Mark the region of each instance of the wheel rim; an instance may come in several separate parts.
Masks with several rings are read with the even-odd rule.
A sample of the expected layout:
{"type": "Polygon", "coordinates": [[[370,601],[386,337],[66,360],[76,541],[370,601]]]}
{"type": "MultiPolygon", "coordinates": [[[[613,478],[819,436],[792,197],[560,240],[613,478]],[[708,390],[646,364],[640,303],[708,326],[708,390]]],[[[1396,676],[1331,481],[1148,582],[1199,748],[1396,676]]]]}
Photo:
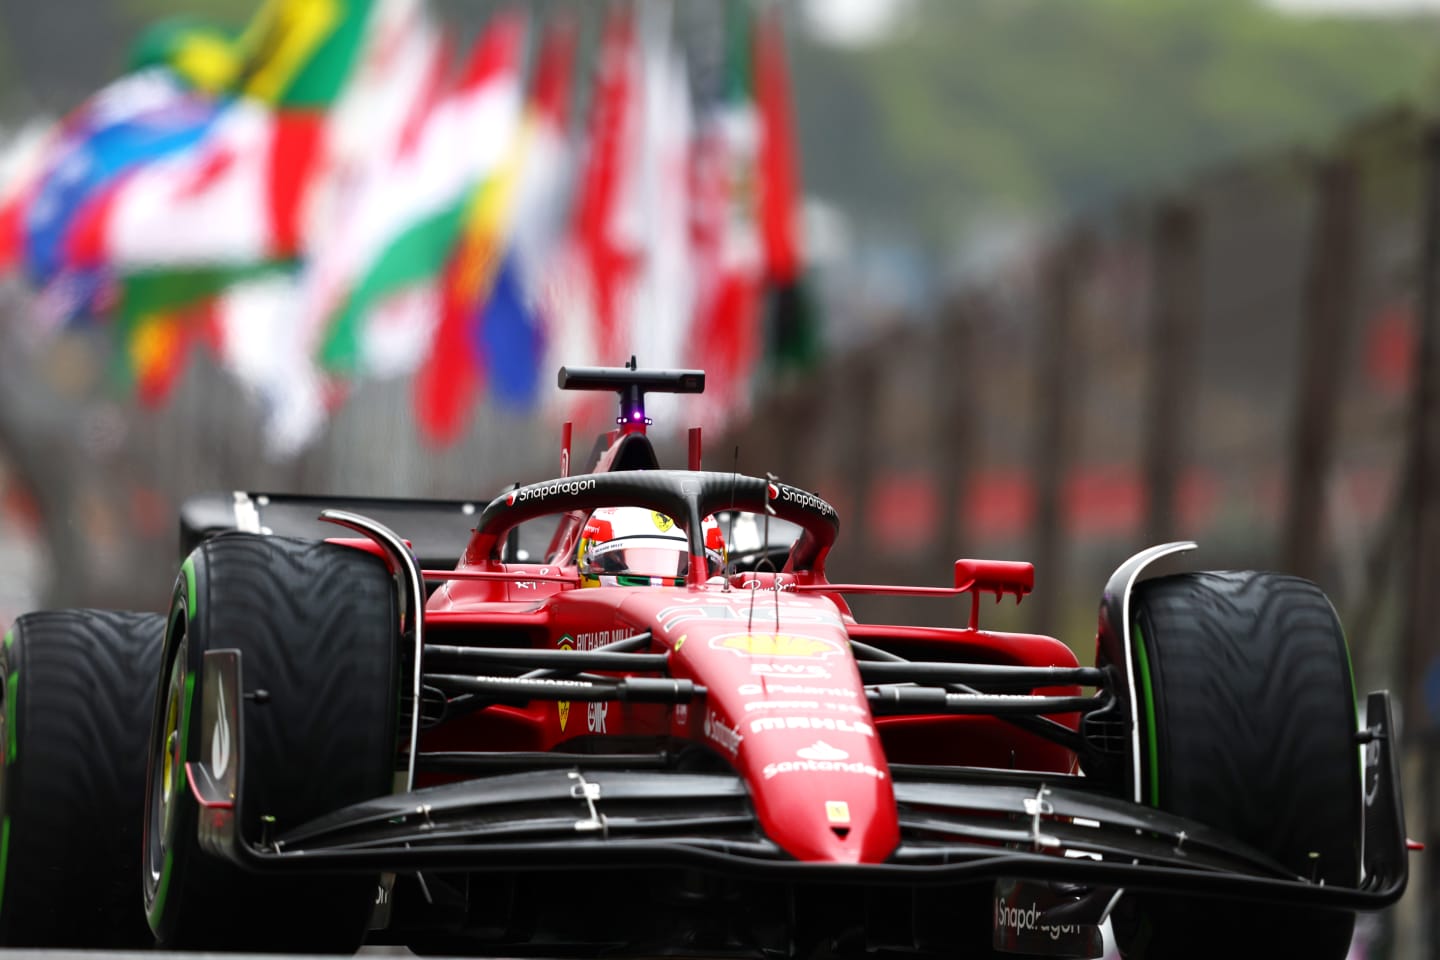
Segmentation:
{"type": "Polygon", "coordinates": [[[183,762],[186,686],[188,678],[187,662],[188,642],[183,636],[171,664],[167,681],[164,710],[156,741],[153,745],[156,761],[148,794],[146,857],[147,900],[153,901],[157,895],[167,855],[170,851],[170,839],[179,798],[186,786],[183,762]]]}

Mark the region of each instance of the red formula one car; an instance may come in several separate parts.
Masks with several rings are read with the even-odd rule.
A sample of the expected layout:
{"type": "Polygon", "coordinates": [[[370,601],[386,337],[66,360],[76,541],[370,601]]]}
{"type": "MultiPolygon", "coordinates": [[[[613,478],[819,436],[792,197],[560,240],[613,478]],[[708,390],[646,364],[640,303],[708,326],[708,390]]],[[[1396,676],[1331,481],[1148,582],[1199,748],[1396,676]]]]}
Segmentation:
{"type": "Polygon", "coordinates": [[[1154,546],[1123,563],[1103,590],[1093,668],[1052,637],[986,631],[978,621],[982,594],[1025,596],[1034,581],[1029,563],[957,560],[951,587],[836,584],[825,573],[840,521],[826,500],[775,479],[701,470],[695,431],[688,469],[661,469],[645,430],[644,394],[702,390],[701,372],[562,368],[560,387],[617,392],[620,420],[592,471],[513,488],[487,503],[333,500],[240,493],[188,503],[181,520],[186,552],[167,615],[68,610],[23,616],[4,637],[0,866],[0,939],[6,944],[350,952],[365,942],[407,945],[419,953],[825,957],[869,954],[1098,956],[1107,919],[1124,956],[1344,956],[1356,911],[1391,904],[1406,886],[1406,845],[1388,696],[1371,693],[1360,725],[1346,642],[1329,602],[1312,583],[1270,573],[1193,573],[1141,580],[1148,564],[1193,544],[1154,546]],[[969,622],[948,629],[858,623],[844,598],[859,593],[973,597],[969,622]]]}

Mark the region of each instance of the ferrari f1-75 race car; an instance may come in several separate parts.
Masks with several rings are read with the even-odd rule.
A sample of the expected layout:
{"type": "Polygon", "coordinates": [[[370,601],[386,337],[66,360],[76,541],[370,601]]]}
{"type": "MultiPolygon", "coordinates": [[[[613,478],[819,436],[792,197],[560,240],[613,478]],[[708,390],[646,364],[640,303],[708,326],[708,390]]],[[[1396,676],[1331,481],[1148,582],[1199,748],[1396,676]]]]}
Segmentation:
{"type": "Polygon", "coordinates": [[[699,432],[691,431],[688,469],[662,469],[646,431],[645,394],[703,390],[703,372],[622,368],[561,369],[560,387],[618,393],[621,412],[590,473],[570,473],[567,425],[559,477],[507,490],[485,504],[241,494],[190,500],[182,512],[183,559],[167,614],[59,610],[23,615],[4,636],[0,857],[0,941],[7,945],[350,952],[365,943],[406,945],[418,953],[824,958],[867,954],[1097,957],[1107,919],[1125,957],[1344,957],[1357,911],[1390,905],[1406,886],[1407,858],[1389,695],[1372,693],[1359,713],[1345,637],[1328,600],[1311,582],[1272,573],[1210,572],[1143,578],[1152,562],[1195,545],[1168,543],[1135,554],[1104,585],[1092,667],[1051,636],[994,632],[980,626],[981,595],[1023,597],[1034,585],[1029,563],[957,559],[947,588],[831,583],[825,572],[840,520],[827,500],[774,478],[701,470],[699,432]],[[866,593],[971,598],[968,622],[944,629],[857,622],[845,598],[866,593]]]}

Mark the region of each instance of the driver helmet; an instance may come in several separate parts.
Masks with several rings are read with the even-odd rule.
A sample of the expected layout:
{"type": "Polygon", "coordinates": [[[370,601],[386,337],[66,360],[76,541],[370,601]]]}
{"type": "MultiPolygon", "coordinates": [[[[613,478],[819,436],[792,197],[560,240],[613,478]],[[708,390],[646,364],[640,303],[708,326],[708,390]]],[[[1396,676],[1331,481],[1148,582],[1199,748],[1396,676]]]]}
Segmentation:
{"type": "MultiPolygon", "coordinates": [[[[614,507],[594,510],[586,524],[577,552],[582,587],[615,586],[683,586],[689,567],[689,545],[684,532],[668,515],[642,507],[614,507]]],[[[708,516],[704,522],[708,576],[721,573],[725,563],[723,538],[718,523],[708,516]]]]}

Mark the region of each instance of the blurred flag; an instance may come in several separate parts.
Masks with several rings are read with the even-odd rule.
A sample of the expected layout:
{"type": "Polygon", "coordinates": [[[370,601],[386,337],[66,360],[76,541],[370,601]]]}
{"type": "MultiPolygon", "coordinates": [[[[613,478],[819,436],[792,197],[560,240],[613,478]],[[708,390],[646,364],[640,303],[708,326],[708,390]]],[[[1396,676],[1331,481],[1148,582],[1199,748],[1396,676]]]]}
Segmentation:
{"type": "Polygon", "coordinates": [[[183,311],[208,310],[208,301],[198,305],[188,305],[176,313],[147,314],[137,319],[126,332],[126,359],[133,378],[135,393],[143,405],[154,408],[163,405],[183,371],[183,358],[188,356],[188,345],[181,342],[192,335],[192,331],[205,322],[204,318],[186,316],[183,311]]]}
{"type": "Polygon", "coordinates": [[[727,11],[727,46],[725,87],[722,102],[712,112],[699,149],[712,155],[713,165],[701,157],[697,162],[697,201],[703,208],[698,218],[713,235],[700,234],[699,267],[708,274],[699,281],[705,296],[697,307],[697,334],[693,339],[695,363],[707,369],[706,409],[711,418],[721,419],[743,410],[748,400],[749,380],[759,353],[758,327],[763,263],[757,216],[757,158],[759,130],[751,82],[751,18],[744,0],[732,0],[727,11]]]}
{"type": "MultiPolygon", "coordinates": [[[[313,440],[327,418],[334,390],[314,361],[327,319],[349,292],[356,268],[351,240],[366,215],[393,186],[396,160],[435,102],[446,62],[436,29],[420,0],[377,0],[352,78],[326,115],[323,153],[310,192],[307,257],[294,269],[274,269],[229,286],[219,299],[217,313],[223,362],[262,404],[267,448],[272,455],[291,455],[313,440]]],[[[380,377],[413,369],[423,344],[428,309],[406,297],[385,305],[367,327],[364,369],[380,377]]]]}
{"type": "Polygon", "coordinates": [[[93,262],[76,268],[68,257],[69,244],[88,204],[126,174],[148,162],[200,141],[215,121],[218,110],[210,100],[192,93],[169,69],[153,68],[123,77],[97,93],[65,118],[45,149],[39,173],[19,209],[21,249],[26,272],[36,287],[49,288],[49,301],[62,321],[96,311],[109,280],[109,273],[93,262]]]}
{"type": "Polygon", "coordinates": [[[215,121],[209,134],[190,147],[149,163],[121,181],[88,213],[84,229],[73,240],[72,255],[80,265],[106,264],[121,270],[242,265],[294,257],[301,251],[313,171],[322,155],[325,112],[340,94],[360,50],[372,0],[269,0],[238,43],[242,58],[238,94],[215,121]]]}
{"type": "MultiPolygon", "coordinates": [[[[648,366],[671,368],[686,366],[690,349],[695,289],[689,240],[691,198],[688,170],[693,131],[688,75],[684,59],[672,43],[671,5],[652,0],[639,7],[643,75],[641,147],[636,161],[639,188],[635,203],[626,211],[641,218],[634,232],[641,238],[643,259],[639,265],[632,302],[627,355],[633,353],[648,366]]],[[[676,396],[662,393],[651,400],[651,414],[658,423],[674,423],[679,404],[676,396]]]]}
{"type": "Polygon", "coordinates": [[[390,297],[435,282],[460,231],[470,191],[498,168],[513,138],[520,95],[519,69],[526,21],[517,14],[505,14],[494,20],[480,38],[459,84],[431,109],[410,149],[403,152],[387,191],[350,238],[358,267],[352,287],[331,319],[319,353],[323,368],[338,373],[360,372],[364,327],[371,313],[390,297]]]}
{"type": "MultiPolygon", "coordinates": [[[[27,132],[21,164],[10,162],[0,179],[0,271],[12,268],[24,254],[32,276],[40,284],[54,283],[57,275],[70,265],[64,255],[69,233],[80,211],[94,196],[134,166],[191,144],[202,136],[218,109],[205,95],[215,92],[217,83],[233,78],[237,59],[223,32],[194,20],[168,21],[150,28],[135,47],[127,75],[104,88],[45,133],[38,133],[46,124],[36,124],[27,132]]],[[[102,289],[101,276],[67,279],[71,288],[102,289]]],[[[95,306],[85,298],[71,298],[75,309],[84,310],[95,306]]]]}
{"type": "Polygon", "coordinates": [[[523,158],[517,170],[513,204],[506,230],[506,249],[480,322],[480,353],[485,358],[492,396],[508,406],[530,408],[537,402],[542,380],[546,337],[543,284],[559,243],[568,204],[570,167],[566,128],[576,35],[571,21],[560,21],[549,27],[539,58],[521,140],[523,158]]]}
{"type": "Polygon", "coordinates": [[[243,63],[234,37],[231,32],[199,18],[181,16],[164,19],[148,26],[131,46],[128,72],[135,72],[154,67],[162,67],[172,71],[193,89],[208,95],[217,96],[234,90],[243,63]]]}
{"type": "Polygon", "coordinates": [[[300,270],[278,267],[257,271],[229,282],[222,296],[215,299],[214,321],[224,365],[243,383],[260,405],[265,449],[270,456],[292,457],[316,438],[328,417],[335,388],[316,369],[296,317],[302,283],[300,270]]]}
{"type": "MultiPolygon", "coordinates": [[[[97,263],[121,273],[117,334],[122,382],[132,382],[143,401],[162,403],[178,377],[196,340],[207,339],[216,347],[224,364],[273,409],[277,392],[292,401],[305,371],[293,369],[294,285],[287,262],[304,251],[315,185],[334,152],[328,115],[367,48],[373,49],[379,12],[405,0],[269,0],[235,48],[238,57],[231,69],[235,96],[226,103],[203,138],[137,168],[92,202],[70,243],[69,254],[79,264],[97,263]],[[250,362],[258,338],[268,362],[263,372],[250,362]],[[277,284],[284,284],[289,297],[272,296],[277,284]]],[[[187,42],[192,69],[198,55],[193,39],[187,42]]],[[[215,83],[224,71],[217,67],[209,73],[215,83]]]]}
{"type": "Polygon", "coordinates": [[[763,13],[755,35],[755,77],[760,120],[759,163],[761,173],[759,200],[768,294],[765,328],[768,357],[772,368],[805,370],[818,359],[819,343],[813,299],[805,279],[796,222],[801,208],[794,140],[794,124],[785,58],[782,9],[774,5],[763,13]]]}
{"type": "MultiPolygon", "coordinates": [[[[638,207],[642,192],[643,89],[642,65],[636,45],[633,12],[628,6],[612,6],[600,42],[590,100],[590,114],[580,154],[574,200],[564,236],[556,248],[542,282],[542,302],[546,318],[548,355],[545,366],[550,371],[565,363],[617,365],[630,356],[632,308],[643,252],[643,213],[638,207]]],[[[545,414],[595,425],[612,414],[612,406],[597,395],[546,391],[545,414]]]]}
{"type": "Polygon", "coordinates": [[[214,130],[197,149],[163,157],[137,171],[95,204],[72,238],[68,254],[79,269],[108,266],[120,271],[207,267],[224,264],[242,265],[295,253],[282,251],[282,242],[269,216],[269,150],[258,145],[270,141],[273,130],[271,110],[263,104],[239,99],[225,109],[214,130]]]}
{"type": "Polygon", "coordinates": [[[670,3],[647,0],[612,5],[600,40],[583,156],[570,143],[567,110],[575,48],[573,24],[551,24],[537,57],[531,94],[522,100],[521,68],[528,20],[516,11],[493,19],[455,80],[423,0],[268,0],[238,41],[193,20],[162,23],[141,39],[133,61],[147,67],[96,96],[45,139],[36,173],[0,183],[0,269],[19,259],[61,315],[113,304],[121,344],[116,366],[149,403],[165,398],[195,340],[213,341],[224,365],[262,401],[272,452],[293,453],[317,434],[339,381],[353,377],[416,374],[416,413],[426,437],[443,443],[459,436],[482,386],[502,406],[534,407],[546,372],[560,362],[619,363],[635,353],[647,367],[701,363],[711,371],[708,415],[720,419],[743,407],[763,344],[778,367],[804,365],[816,350],[796,222],[799,197],[780,12],[772,5],[757,31],[745,0],[727,5],[725,92],[693,121],[687,66],[673,41],[670,3]],[[767,291],[773,313],[761,323],[767,291]]]}
{"type": "Polygon", "coordinates": [[[38,185],[51,142],[58,134],[51,129],[51,123],[42,121],[26,125],[7,138],[0,153],[0,276],[16,269],[21,261],[25,210],[38,185]]]}
{"type": "Polygon", "coordinates": [[[563,189],[562,129],[573,54],[573,28],[563,20],[549,28],[540,49],[532,90],[503,164],[474,190],[468,201],[456,247],[447,262],[439,296],[440,321],[431,353],[416,377],[416,414],[424,435],[438,445],[455,441],[463,430],[474,399],[487,380],[502,403],[521,407],[532,401],[544,339],[525,272],[537,273],[540,267],[529,259],[545,257],[563,189]]]}
{"type": "Polygon", "coordinates": [[[599,53],[598,77],[594,88],[587,160],[581,176],[573,229],[594,316],[596,363],[618,364],[631,346],[627,318],[642,252],[642,217],[635,208],[643,186],[636,181],[642,173],[638,155],[643,134],[641,67],[635,44],[633,15],[628,7],[614,7],[609,17],[599,53]]]}
{"type": "Polygon", "coordinates": [[[192,274],[180,280],[166,274],[137,274],[122,279],[121,310],[116,318],[118,350],[114,361],[114,378],[118,385],[132,387],[145,405],[157,406],[165,400],[182,372],[193,339],[214,336],[212,300],[205,295],[217,281],[213,278],[192,274]]]}
{"type": "Polygon", "coordinates": [[[383,201],[383,192],[393,188],[398,159],[411,145],[441,95],[449,60],[436,28],[421,0],[378,0],[365,50],[347,87],[328,112],[323,170],[312,188],[309,214],[314,222],[307,232],[312,240],[307,282],[319,302],[309,305],[311,310],[332,311],[354,278],[350,239],[367,209],[383,201]]]}

